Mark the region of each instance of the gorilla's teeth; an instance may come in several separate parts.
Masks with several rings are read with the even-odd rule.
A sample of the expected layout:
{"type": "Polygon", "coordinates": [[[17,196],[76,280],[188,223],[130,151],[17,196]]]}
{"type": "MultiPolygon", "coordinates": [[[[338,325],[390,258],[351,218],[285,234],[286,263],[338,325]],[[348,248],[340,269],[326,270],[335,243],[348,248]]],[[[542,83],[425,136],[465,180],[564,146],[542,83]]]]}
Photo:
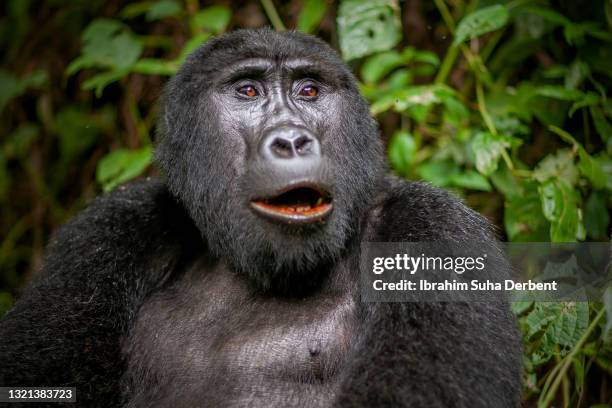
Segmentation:
{"type": "Polygon", "coordinates": [[[321,205],[323,202],[323,197],[319,197],[315,205],[315,207],[321,205]]]}

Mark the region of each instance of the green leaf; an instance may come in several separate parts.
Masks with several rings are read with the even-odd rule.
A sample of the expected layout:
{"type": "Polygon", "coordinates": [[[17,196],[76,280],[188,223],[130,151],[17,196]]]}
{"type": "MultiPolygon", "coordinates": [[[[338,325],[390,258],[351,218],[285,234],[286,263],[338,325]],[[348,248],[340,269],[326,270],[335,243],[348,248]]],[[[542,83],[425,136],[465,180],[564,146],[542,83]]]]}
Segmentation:
{"type": "Polygon", "coordinates": [[[190,39],[183,47],[178,58],[175,61],[176,64],[179,65],[183,63],[188,56],[190,54],[199,46],[211,37],[211,34],[207,33],[199,33],[190,39]]]}
{"type": "Polygon", "coordinates": [[[417,147],[413,137],[407,132],[401,131],[397,131],[392,137],[389,143],[388,154],[389,161],[395,171],[401,175],[407,175],[411,169],[416,151],[417,147]]]}
{"type": "Polygon", "coordinates": [[[524,190],[521,195],[515,195],[506,200],[504,214],[504,226],[509,239],[512,241],[544,241],[548,239],[548,234],[549,224],[542,214],[541,203],[538,192],[534,183],[527,183],[524,190]]]}
{"type": "Polygon", "coordinates": [[[405,87],[386,94],[371,105],[371,111],[375,114],[381,113],[390,108],[394,108],[397,112],[403,113],[407,113],[418,122],[422,122],[430,106],[437,104],[443,103],[448,110],[456,114],[463,116],[469,113],[465,107],[461,108],[461,103],[456,97],[456,92],[451,88],[445,85],[438,84],[405,87]]]}
{"type": "Polygon", "coordinates": [[[418,51],[411,47],[406,47],[401,52],[393,51],[387,51],[375,54],[366,59],[361,69],[361,78],[368,84],[372,84],[377,83],[390,72],[399,67],[404,66],[411,62],[418,63],[415,67],[410,67],[410,73],[416,75],[422,75],[421,69],[426,68],[430,70],[426,75],[430,75],[432,71],[439,63],[438,57],[434,53],[423,51],[418,51]]]}
{"type": "Polygon", "coordinates": [[[439,66],[440,62],[439,57],[434,53],[430,51],[422,50],[414,50],[414,60],[431,66],[435,67],[439,66]]]}
{"type": "Polygon", "coordinates": [[[128,4],[121,10],[120,15],[124,19],[130,19],[146,13],[151,7],[151,1],[143,1],[141,2],[137,2],[128,4]]]}
{"type": "Polygon", "coordinates": [[[534,302],[532,301],[517,301],[511,303],[511,308],[514,314],[518,316],[522,314],[528,310],[533,306],[534,302]]]}
{"type": "Polygon", "coordinates": [[[567,302],[563,303],[543,302],[538,302],[525,320],[529,329],[527,334],[527,338],[532,339],[537,336],[541,336],[540,345],[541,352],[552,355],[556,352],[558,346],[566,350],[568,350],[575,346],[587,329],[589,321],[589,313],[588,302],[567,302]]]}
{"type": "Polygon", "coordinates": [[[399,53],[395,51],[388,51],[376,54],[368,58],[363,65],[361,71],[361,76],[364,81],[369,84],[377,83],[387,74],[397,67],[401,66],[405,62],[405,58],[399,53]]]}
{"type": "Polygon", "coordinates": [[[572,363],[575,376],[575,380],[574,380],[576,392],[581,393],[584,386],[585,376],[585,369],[583,359],[573,358],[572,363]]]}
{"type": "Polygon", "coordinates": [[[412,82],[413,77],[411,73],[408,69],[398,69],[389,76],[387,82],[386,80],[386,85],[391,89],[398,89],[406,87],[412,82]]]}
{"type": "MultiPolygon", "coordinates": [[[[115,70],[119,70],[128,68],[135,63],[141,54],[143,49],[141,41],[137,39],[125,25],[119,21],[106,19],[96,19],[86,28],[82,36],[84,44],[81,51],[81,57],[77,61],[79,66],[110,68],[115,70]]],[[[74,61],[67,69],[68,74],[75,73],[74,61]]]]}
{"type": "Polygon", "coordinates": [[[526,336],[528,339],[533,337],[538,334],[546,328],[555,318],[555,314],[551,313],[548,308],[541,303],[536,303],[535,307],[529,314],[525,320],[529,329],[526,336]]]}
{"type": "Polygon", "coordinates": [[[136,150],[119,149],[111,152],[101,159],[97,166],[96,179],[103,187],[104,191],[110,191],[118,185],[138,176],[150,165],[152,156],[152,149],[149,145],[140,149],[136,150]]]}
{"type": "Polygon", "coordinates": [[[579,209],[580,196],[566,180],[557,178],[542,184],[539,190],[542,203],[542,211],[546,219],[551,222],[551,227],[550,234],[552,242],[573,242],[577,239],[583,238],[584,230],[579,209]]]}
{"type": "Polygon", "coordinates": [[[32,123],[26,122],[20,126],[8,136],[7,140],[4,145],[4,152],[8,159],[14,158],[23,159],[27,157],[31,146],[39,136],[40,130],[38,126],[32,123]]]}
{"type": "Polygon", "coordinates": [[[593,92],[587,92],[583,98],[573,103],[569,111],[569,115],[570,117],[579,109],[592,106],[599,104],[602,99],[600,95],[593,92]]]}
{"type": "Polygon", "coordinates": [[[530,114],[534,115],[540,122],[546,125],[553,125],[561,127],[566,121],[569,104],[567,101],[546,97],[539,95],[534,95],[526,103],[525,108],[529,110],[530,114]]]}
{"type": "MultiPolygon", "coordinates": [[[[512,116],[496,116],[493,120],[495,127],[500,134],[505,135],[529,135],[531,131],[529,127],[522,122],[519,118],[512,116]]],[[[516,143],[520,141],[517,139],[512,140],[516,143]]]]}
{"type": "Polygon", "coordinates": [[[13,99],[20,96],[25,93],[28,88],[39,88],[46,84],[48,80],[46,72],[41,70],[34,71],[26,75],[22,78],[19,78],[12,73],[6,70],[0,69],[0,112],[4,109],[5,105],[13,99]]]}
{"type": "Polygon", "coordinates": [[[588,302],[569,302],[560,304],[559,312],[556,317],[545,334],[546,338],[553,344],[563,346],[568,349],[574,347],[587,329],[589,321],[589,315],[588,302]]]}
{"type": "Polygon", "coordinates": [[[528,5],[523,8],[530,13],[537,15],[544,18],[549,21],[557,25],[561,25],[565,26],[574,24],[569,19],[560,13],[555,11],[551,8],[533,5],[528,5]]]}
{"type": "Polygon", "coordinates": [[[540,182],[544,182],[552,178],[560,178],[565,180],[572,185],[576,184],[578,177],[578,170],[575,165],[574,158],[575,157],[571,150],[567,149],[561,149],[547,156],[537,165],[533,173],[533,177],[540,182]]]}
{"type": "Polygon", "coordinates": [[[586,96],[584,93],[578,90],[574,89],[569,89],[562,86],[550,85],[541,85],[534,89],[536,94],[539,95],[555,99],[563,100],[568,101],[577,101],[582,99],[586,96]]]}
{"type": "Polygon", "coordinates": [[[510,198],[515,197],[521,194],[521,188],[519,182],[512,174],[508,167],[502,161],[502,165],[493,173],[489,177],[494,186],[496,190],[502,193],[506,198],[510,198]]]}
{"type": "Polygon", "coordinates": [[[467,120],[469,117],[469,111],[465,104],[458,99],[454,93],[440,92],[436,92],[441,101],[445,109],[443,113],[443,117],[445,122],[447,122],[456,127],[460,126],[462,120],[467,120]]]}
{"type": "Polygon", "coordinates": [[[131,69],[133,73],[134,72],[149,75],[163,75],[170,76],[175,74],[178,69],[178,64],[173,61],[169,61],[158,59],[148,59],[144,58],[146,59],[141,59],[134,64],[131,69]]]}
{"type": "Polygon", "coordinates": [[[327,2],[324,0],[306,0],[299,16],[297,26],[297,30],[307,33],[311,33],[315,31],[327,10],[327,2]]]}
{"type": "Polygon", "coordinates": [[[153,21],[162,19],[167,17],[176,16],[182,12],[182,8],[180,4],[175,0],[159,0],[152,4],[148,10],[146,17],[147,21],[153,21]]]}
{"type": "Polygon", "coordinates": [[[605,142],[612,139],[612,126],[605,116],[603,110],[598,106],[590,106],[590,112],[595,128],[603,141],[605,142]]]}
{"type": "Polygon", "coordinates": [[[480,173],[488,176],[495,172],[498,166],[498,162],[504,150],[510,147],[510,143],[509,138],[501,135],[495,135],[489,132],[479,132],[474,138],[471,144],[471,146],[476,158],[476,168],[480,173]]]}
{"type": "Polygon", "coordinates": [[[578,151],[580,159],[578,167],[583,175],[589,179],[595,189],[600,189],[605,187],[607,179],[606,175],[601,165],[598,160],[589,155],[584,149],[585,148],[580,147],[578,151]]]}
{"type": "Polygon", "coordinates": [[[85,90],[95,90],[96,97],[100,98],[105,87],[110,84],[120,79],[128,74],[129,72],[126,68],[121,70],[113,70],[98,74],[87,80],[83,82],[82,88],[85,90]]]}
{"type": "Polygon", "coordinates": [[[540,187],[540,192],[542,203],[542,210],[544,215],[548,221],[553,222],[557,221],[560,216],[562,209],[562,195],[560,190],[556,186],[553,182],[547,182],[540,187]]]}
{"type": "Polygon", "coordinates": [[[603,170],[606,175],[607,182],[606,183],[606,189],[610,191],[612,191],[612,159],[609,158],[601,155],[597,157],[600,163],[603,170]]]}
{"type": "Polygon", "coordinates": [[[590,237],[595,240],[601,240],[608,239],[608,229],[610,221],[610,215],[606,205],[606,197],[605,193],[593,191],[589,197],[585,205],[585,215],[584,219],[585,227],[590,237]]]}
{"type": "Polygon", "coordinates": [[[549,27],[548,26],[542,17],[531,13],[527,13],[520,9],[513,12],[514,22],[514,36],[517,42],[536,42],[533,40],[539,40],[543,35],[547,33],[549,27]]]}
{"type": "Polygon", "coordinates": [[[338,27],[338,32],[342,54],[345,60],[350,60],[381,51],[388,51],[397,44],[401,38],[401,26],[399,18],[399,8],[397,0],[372,0],[368,1],[354,0],[341,0],[337,19],[338,27]]]}
{"type": "Polygon", "coordinates": [[[192,17],[191,22],[192,27],[214,34],[222,33],[227,27],[231,18],[231,10],[224,6],[211,6],[200,11],[192,17]]]}
{"type": "Polygon", "coordinates": [[[577,89],[583,82],[586,78],[590,77],[590,70],[587,64],[577,58],[569,67],[566,74],[564,79],[565,83],[565,88],[572,89],[577,89]]]}
{"type": "Polygon", "coordinates": [[[455,163],[446,160],[444,161],[431,161],[421,165],[417,169],[417,173],[419,177],[439,187],[444,187],[450,184],[452,177],[459,172],[459,169],[455,163]]]}
{"type": "Polygon", "coordinates": [[[549,126],[549,130],[550,130],[558,135],[565,141],[572,144],[577,151],[580,159],[579,165],[578,167],[583,175],[588,178],[596,189],[603,188],[606,184],[606,175],[600,163],[588,154],[584,148],[572,135],[560,128],[553,126],[549,126]]]}
{"type": "Polygon", "coordinates": [[[457,173],[452,176],[450,180],[451,184],[458,187],[465,188],[473,190],[486,191],[491,191],[492,189],[490,184],[486,178],[477,172],[472,170],[469,170],[462,173],[457,173]]]}
{"type": "Polygon", "coordinates": [[[495,6],[484,7],[473,12],[464,17],[459,23],[455,32],[455,38],[452,45],[458,45],[469,38],[474,38],[486,33],[497,30],[505,26],[509,18],[509,13],[507,8],[502,5],[493,5],[495,6]]]}

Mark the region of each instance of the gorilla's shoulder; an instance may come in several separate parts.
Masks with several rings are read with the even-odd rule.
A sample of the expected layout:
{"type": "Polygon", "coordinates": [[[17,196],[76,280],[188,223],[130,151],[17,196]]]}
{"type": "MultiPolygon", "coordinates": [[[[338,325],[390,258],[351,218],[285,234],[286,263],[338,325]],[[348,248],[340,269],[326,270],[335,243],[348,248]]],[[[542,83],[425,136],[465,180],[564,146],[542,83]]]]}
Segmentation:
{"type": "Polygon", "coordinates": [[[107,220],[111,222],[119,217],[126,215],[151,215],[166,211],[176,211],[180,206],[171,194],[162,180],[155,178],[147,178],[134,181],[121,185],[109,192],[101,195],[95,198],[80,215],[107,220]],[[111,216],[111,221],[106,218],[111,216]]]}
{"type": "Polygon", "coordinates": [[[447,191],[423,182],[408,181],[390,176],[387,180],[387,192],[381,208],[381,234],[389,241],[396,240],[414,241],[416,240],[429,241],[437,239],[451,239],[459,237],[475,240],[490,240],[495,236],[493,227],[487,219],[465,205],[458,197],[447,191]]]}
{"type": "Polygon", "coordinates": [[[115,232],[120,232],[121,228],[143,227],[145,223],[151,225],[154,221],[162,222],[167,218],[177,220],[180,213],[184,211],[161,180],[152,178],[147,178],[122,185],[107,193],[101,195],[96,198],[66,226],[69,227],[75,224],[87,224],[100,227],[107,226],[115,232]]]}
{"type": "Polygon", "coordinates": [[[183,207],[173,196],[162,181],[158,179],[144,179],[126,184],[96,198],[83,210],[54,234],[47,249],[47,262],[77,258],[84,261],[89,257],[97,262],[106,257],[110,260],[139,253],[151,252],[186,239],[194,230],[183,207]]]}

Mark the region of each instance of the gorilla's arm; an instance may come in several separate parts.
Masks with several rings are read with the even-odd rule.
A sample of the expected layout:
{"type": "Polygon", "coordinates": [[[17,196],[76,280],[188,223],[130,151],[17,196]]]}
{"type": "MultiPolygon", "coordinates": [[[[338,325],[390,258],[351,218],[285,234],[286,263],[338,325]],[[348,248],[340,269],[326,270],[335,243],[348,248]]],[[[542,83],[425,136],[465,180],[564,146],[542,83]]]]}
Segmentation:
{"type": "Polygon", "coordinates": [[[0,385],[43,386],[77,386],[77,398],[81,404],[94,401],[101,406],[117,406],[119,376],[123,370],[120,355],[120,340],[145,295],[163,282],[180,259],[181,249],[188,233],[182,222],[181,210],[160,182],[144,181],[121,187],[114,192],[96,199],[91,205],[57,233],[50,243],[40,276],[27,290],[15,306],[0,322],[0,385]]]}
{"type": "MultiPolygon", "coordinates": [[[[432,303],[365,303],[361,304],[368,326],[359,342],[337,403],[342,407],[381,406],[406,407],[484,407],[508,408],[518,406],[520,391],[521,347],[519,334],[508,304],[501,300],[497,303],[432,303]]],[[[395,182],[392,192],[383,207],[379,241],[414,241],[457,240],[492,243],[487,253],[492,254],[497,243],[486,221],[449,194],[424,184],[395,182]]],[[[509,271],[499,270],[502,276],[509,271]]],[[[504,260],[498,263],[506,268],[504,260]]]]}

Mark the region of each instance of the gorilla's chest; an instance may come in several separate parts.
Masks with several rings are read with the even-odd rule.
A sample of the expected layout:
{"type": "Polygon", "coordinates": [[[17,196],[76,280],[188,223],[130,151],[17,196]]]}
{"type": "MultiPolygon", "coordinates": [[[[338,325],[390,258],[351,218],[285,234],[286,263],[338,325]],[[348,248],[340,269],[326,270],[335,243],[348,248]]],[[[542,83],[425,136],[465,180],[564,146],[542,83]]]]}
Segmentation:
{"type": "Polygon", "coordinates": [[[126,378],[131,388],[127,392],[134,406],[165,406],[171,404],[181,406],[324,406],[330,403],[339,384],[338,379],[355,331],[353,302],[349,293],[340,294],[330,291],[299,299],[262,298],[249,293],[244,282],[233,275],[223,266],[208,268],[197,264],[169,290],[152,296],[141,308],[131,335],[125,346],[129,366],[126,378]]]}

